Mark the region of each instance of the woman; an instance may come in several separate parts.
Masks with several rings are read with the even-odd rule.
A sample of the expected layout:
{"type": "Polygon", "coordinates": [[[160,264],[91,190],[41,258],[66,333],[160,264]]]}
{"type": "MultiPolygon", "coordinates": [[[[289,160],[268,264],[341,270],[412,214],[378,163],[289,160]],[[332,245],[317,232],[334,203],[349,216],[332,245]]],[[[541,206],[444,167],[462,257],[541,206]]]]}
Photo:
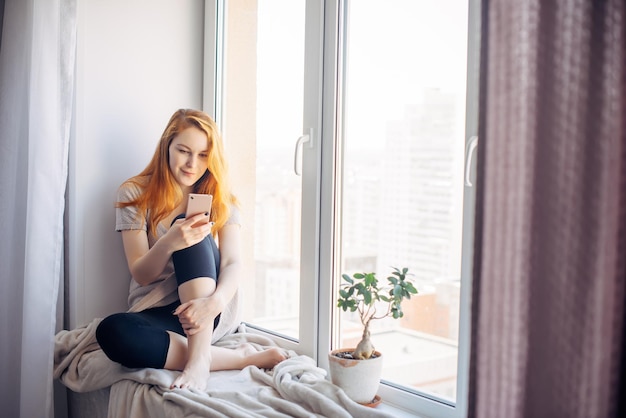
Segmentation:
{"type": "Polygon", "coordinates": [[[109,316],[100,323],[96,332],[98,343],[110,359],[130,368],[149,367],[183,371],[170,386],[205,390],[210,370],[240,369],[250,364],[269,369],[285,358],[281,351],[275,348],[260,352],[244,346],[235,350],[211,346],[213,331],[219,320],[219,315],[236,293],[242,273],[239,246],[239,214],[235,198],[229,190],[222,143],[214,121],[205,113],[192,110],[178,110],[170,119],[150,163],[140,174],[128,180],[119,188],[116,215],[116,229],[121,232],[125,254],[132,277],[129,302],[131,306],[159,283],[174,274],[178,285],[178,300],[165,300],[165,305],[135,313],[120,313],[109,316]],[[213,198],[211,211],[184,218],[189,193],[211,194],[213,198]],[[213,237],[212,232],[217,234],[219,250],[213,237]]]}

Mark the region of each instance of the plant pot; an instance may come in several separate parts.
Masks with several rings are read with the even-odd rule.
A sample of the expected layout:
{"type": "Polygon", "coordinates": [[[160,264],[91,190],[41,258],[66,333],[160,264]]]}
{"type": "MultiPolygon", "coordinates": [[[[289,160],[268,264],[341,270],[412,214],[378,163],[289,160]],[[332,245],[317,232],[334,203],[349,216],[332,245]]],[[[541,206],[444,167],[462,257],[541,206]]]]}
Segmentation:
{"type": "Polygon", "coordinates": [[[364,360],[340,358],[336,356],[337,353],[348,352],[353,352],[354,348],[335,349],[329,353],[329,362],[330,374],[332,383],[342,388],[349,398],[361,404],[370,404],[374,399],[379,387],[382,370],[382,356],[380,352],[376,351],[374,353],[376,357],[364,360]]]}

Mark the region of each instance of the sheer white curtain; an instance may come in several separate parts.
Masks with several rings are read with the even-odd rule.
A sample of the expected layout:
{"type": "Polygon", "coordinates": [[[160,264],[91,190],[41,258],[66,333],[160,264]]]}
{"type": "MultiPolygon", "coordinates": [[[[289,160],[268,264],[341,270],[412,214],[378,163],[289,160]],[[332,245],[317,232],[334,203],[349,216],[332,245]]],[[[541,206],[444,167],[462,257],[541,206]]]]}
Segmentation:
{"type": "Polygon", "coordinates": [[[0,48],[0,339],[0,415],[14,417],[52,417],[52,357],[59,280],[62,275],[64,194],[66,185],[69,136],[73,99],[76,20],[76,0],[6,0],[0,48]]]}

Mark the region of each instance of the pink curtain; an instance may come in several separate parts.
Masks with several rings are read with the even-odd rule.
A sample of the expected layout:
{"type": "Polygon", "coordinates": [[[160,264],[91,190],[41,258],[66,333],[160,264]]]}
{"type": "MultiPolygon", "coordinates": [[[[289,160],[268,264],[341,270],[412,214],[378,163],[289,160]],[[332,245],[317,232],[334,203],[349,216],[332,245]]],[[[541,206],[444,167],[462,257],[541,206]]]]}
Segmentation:
{"type": "Polygon", "coordinates": [[[469,417],[503,417],[624,417],[624,374],[626,282],[626,4],[625,0],[589,1],[505,1],[483,0],[482,23],[480,128],[477,211],[472,312],[472,347],[470,373],[469,417]]]}

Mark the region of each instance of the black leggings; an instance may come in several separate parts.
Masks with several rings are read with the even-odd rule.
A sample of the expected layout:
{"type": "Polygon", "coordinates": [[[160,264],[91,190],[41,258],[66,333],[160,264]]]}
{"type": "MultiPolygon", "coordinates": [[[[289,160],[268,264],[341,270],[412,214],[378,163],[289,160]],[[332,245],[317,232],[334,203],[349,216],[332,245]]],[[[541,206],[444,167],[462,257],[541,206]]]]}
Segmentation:
{"type": "MultiPolygon", "coordinates": [[[[96,332],[96,337],[100,346],[109,359],[130,368],[163,368],[165,364],[170,342],[168,331],[172,331],[184,336],[184,331],[177,317],[171,313],[180,305],[180,300],[163,307],[147,309],[141,312],[131,313],[117,313],[104,318],[98,326],[96,332]]],[[[213,238],[210,234],[201,242],[193,246],[176,252],[172,255],[178,286],[187,281],[199,277],[208,277],[217,279],[219,272],[220,258],[219,251],[213,238]]],[[[214,323],[214,329],[219,321],[219,314],[214,323]]]]}

